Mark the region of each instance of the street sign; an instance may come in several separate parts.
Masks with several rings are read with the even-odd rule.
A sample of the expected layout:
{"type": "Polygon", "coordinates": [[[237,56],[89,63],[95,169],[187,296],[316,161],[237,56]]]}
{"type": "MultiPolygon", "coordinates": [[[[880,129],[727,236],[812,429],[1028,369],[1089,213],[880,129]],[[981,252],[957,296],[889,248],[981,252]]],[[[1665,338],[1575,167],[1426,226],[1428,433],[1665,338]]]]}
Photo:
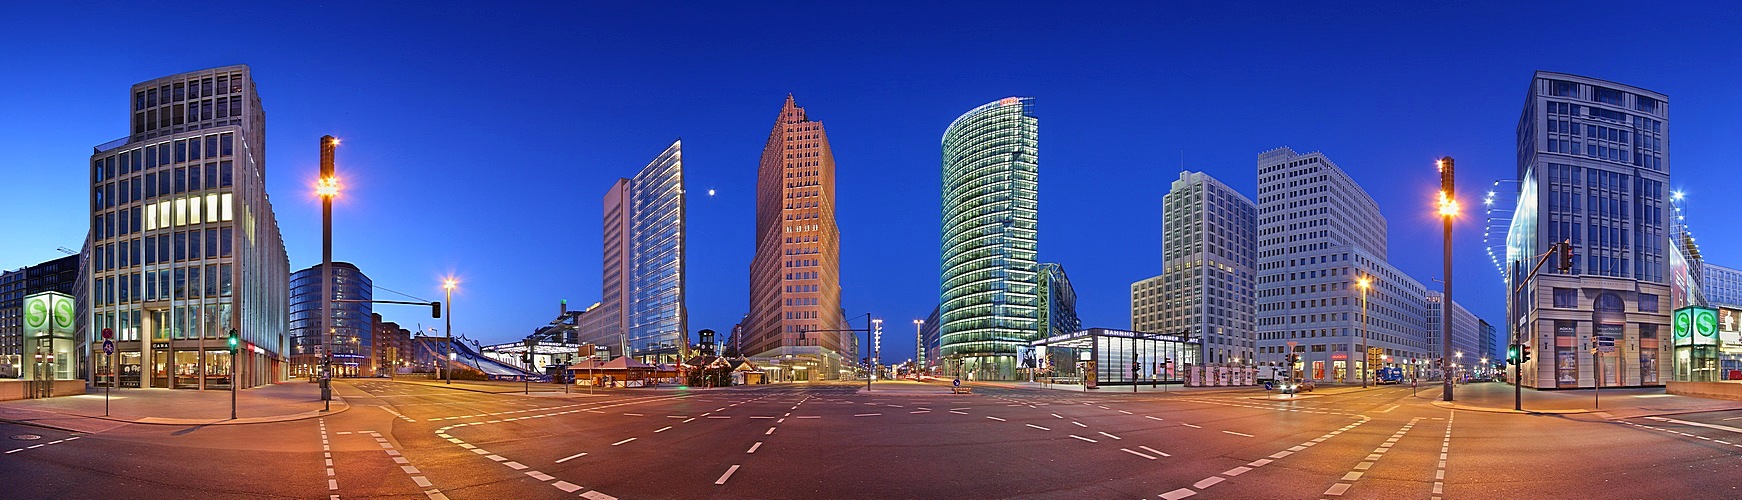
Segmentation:
{"type": "Polygon", "coordinates": [[[1611,353],[1615,351],[1615,342],[1613,337],[1602,336],[1598,336],[1593,338],[1592,344],[1594,349],[1598,352],[1607,353],[1611,353]]]}
{"type": "Polygon", "coordinates": [[[113,339],[113,330],[110,328],[104,328],[101,332],[101,337],[106,340],[113,339]]]}
{"type": "Polygon", "coordinates": [[[953,379],[952,383],[953,387],[960,387],[961,383],[960,379],[958,377],[957,379],[953,379]]]}
{"type": "MultiPolygon", "coordinates": [[[[105,339],[103,343],[103,350],[106,355],[110,355],[114,354],[114,341],[105,339]]],[[[107,333],[107,329],[105,329],[105,333],[107,333]]]]}

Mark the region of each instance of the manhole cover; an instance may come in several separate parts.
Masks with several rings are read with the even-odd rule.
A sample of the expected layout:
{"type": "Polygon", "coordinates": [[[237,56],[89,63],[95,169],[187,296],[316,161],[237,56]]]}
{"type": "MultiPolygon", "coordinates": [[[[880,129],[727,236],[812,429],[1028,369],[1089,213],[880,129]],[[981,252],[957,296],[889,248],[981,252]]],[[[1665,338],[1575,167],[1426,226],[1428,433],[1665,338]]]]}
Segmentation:
{"type": "Polygon", "coordinates": [[[41,439],[42,436],[33,434],[21,434],[12,436],[12,439],[17,440],[36,440],[41,439]]]}

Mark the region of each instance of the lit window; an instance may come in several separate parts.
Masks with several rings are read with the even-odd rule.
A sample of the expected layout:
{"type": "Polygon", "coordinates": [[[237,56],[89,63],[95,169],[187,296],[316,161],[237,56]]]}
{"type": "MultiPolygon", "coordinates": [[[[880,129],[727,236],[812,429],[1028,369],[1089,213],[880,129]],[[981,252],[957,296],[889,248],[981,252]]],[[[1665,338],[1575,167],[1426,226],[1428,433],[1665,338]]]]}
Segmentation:
{"type": "Polygon", "coordinates": [[[187,214],[187,198],[179,198],[175,200],[175,215],[174,222],[175,226],[181,226],[186,224],[187,214]]]}
{"type": "Polygon", "coordinates": [[[223,193],[221,197],[221,220],[227,222],[232,220],[232,193],[223,193]]]}
{"type": "Polygon", "coordinates": [[[196,224],[200,223],[202,219],[201,212],[202,198],[196,195],[189,199],[189,210],[191,223],[196,224]]]}
{"type": "Polygon", "coordinates": [[[156,230],[156,219],[157,211],[148,208],[145,212],[146,218],[145,230],[156,230]]]}
{"type": "Polygon", "coordinates": [[[207,208],[206,222],[215,222],[219,221],[219,206],[218,195],[214,193],[206,195],[206,199],[205,203],[207,208]]]}

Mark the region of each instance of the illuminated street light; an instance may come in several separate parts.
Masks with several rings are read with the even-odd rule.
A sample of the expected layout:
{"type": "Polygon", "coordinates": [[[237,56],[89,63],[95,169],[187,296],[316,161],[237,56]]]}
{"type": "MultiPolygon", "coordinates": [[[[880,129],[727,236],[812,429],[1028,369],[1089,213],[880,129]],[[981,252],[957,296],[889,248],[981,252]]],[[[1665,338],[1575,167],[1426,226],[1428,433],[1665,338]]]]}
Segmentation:
{"type": "Polygon", "coordinates": [[[1361,373],[1362,377],[1363,387],[1368,387],[1368,377],[1367,372],[1372,368],[1368,365],[1370,360],[1367,343],[1368,303],[1368,292],[1371,286],[1371,281],[1370,277],[1364,275],[1357,279],[1357,287],[1361,290],[1362,298],[1362,308],[1361,327],[1360,331],[1361,337],[1362,368],[1361,373]]]}
{"type": "Polygon", "coordinates": [[[446,309],[445,319],[446,323],[446,330],[444,338],[444,349],[448,350],[448,360],[444,374],[444,379],[447,384],[451,384],[451,378],[452,362],[455,358],[455,354],[452,350],[452,343],[451,320],[452,315],[451,300],[452,291],[457,287],[457,280],[450,276],[444,280],[442,286],[445,292],[445,298],[444,309],[446,309]]]}

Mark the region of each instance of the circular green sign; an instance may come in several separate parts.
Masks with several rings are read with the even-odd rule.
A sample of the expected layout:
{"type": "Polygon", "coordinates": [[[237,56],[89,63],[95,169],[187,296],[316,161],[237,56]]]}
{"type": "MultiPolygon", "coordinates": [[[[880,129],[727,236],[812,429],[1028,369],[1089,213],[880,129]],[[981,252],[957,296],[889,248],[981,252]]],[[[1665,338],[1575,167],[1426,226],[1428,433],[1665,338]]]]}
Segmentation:
{"type": "Polygon", "coordinates": [[[1710,337],[1716,335],[1716,316],[1710,311],[1697,311],[1694,317],[1694,321],[1696,330],[1701,336],[1710,337]]]}
{"type": "Polygon", "coordinates": [[[1674,318],[1675,324],[1672,330],[1675,337],[1680,338],[1689,337],[1691,329],[1691,315],[1689,311],[1684,310],[1676,312],[1674,318]]]}
{"type": "Polygon", "coordinates": [[[48,314],[48,308],[46,303],[41,300],[31,300],[26,304],[25,311],[25,318],[26,326],[30,328],[40,328],[46,325],[48,314]]]}

